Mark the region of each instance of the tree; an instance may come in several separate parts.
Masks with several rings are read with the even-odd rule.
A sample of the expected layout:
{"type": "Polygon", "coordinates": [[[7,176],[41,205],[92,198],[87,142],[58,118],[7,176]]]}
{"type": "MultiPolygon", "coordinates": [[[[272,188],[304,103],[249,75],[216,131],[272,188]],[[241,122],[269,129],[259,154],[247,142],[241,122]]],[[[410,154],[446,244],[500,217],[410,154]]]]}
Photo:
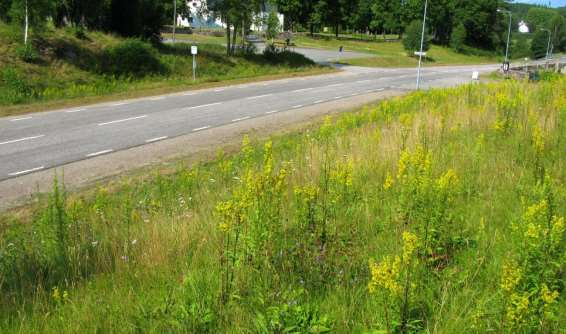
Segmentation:
{"type": "Polygon", "coordinates": [[[545,57],[547,51],[548,39],[548,32],[540,30],[538,30],[535,34],[532,40],[531,45],[531,54],[534,59],[538,59],[544,57],[545,57]]]}
{"type": "Polygon", "coordinates": [[[459,22],[464,24],[467,32],[467,38],[466,43],[471,46],[486,49],[493,49],[501,44],[501,42],[507,40],[502,36],[507,34],[507,25],[503,15],[498,15],[497,10],[500,5],[501,0],[454,0],[455,12],[454,22],[459,22]]]}
{"type": "Polygon", "coordinates": [[[401,11],[402,9],[400,1],[390,0],[378,0],[374,2],[372,7],[373,19],[371,23],[372,28],[380,32],[384,35],[388,32],[401,34],[402,30],[402,15],[401,11]]]}
{"type": "Polygon", "coordinates": [[[553,51],[566,51],[566,18],[560,15],[556,14],[550,22],[549,27],[550,25],[550,31],[552,31],[552,45],[553,51]]]}
{"type": "Polygon", "coordinates": [[[465,49],[466,35],[467,34],[465,26],[461,23],[452,31],[450,42],[450,46],[455,50],[458,52],[462,52],[465,49]]]}
{"type": "MultiPolygon", "coordinates": [[[[403,45],[409,56],[412,56],[416,51],[420,51],[422,31],[422,21],[414,20],[409,25],[406,30],[405,36],[403,40],[403,45]]],[[[423,52],[428,51],[430,47],[428,34],[425,29],[425,34],[423,44],[423,52]]]]}
{"type": "Polygon", "coordinates": [[[550,26],[549,24],[555,14],[555,11],[551,9],[542,7],[533,7],[528,10],[527,14],[526,21],[532,31],[538,30],[542,28],[549,28],[550,26]]]}
{"type": "Polygon", "coordinates": [[[30,28],[35,28],[38,32],[45,24],[48,17],[52,15],[54,8],[54,3],[50,0],[13,0],[10,5],[10,9],[8,14],[10,22],[23,26],[23,39],[25,44],[27,45],[30,28]]]}
{"type": "Polygon", "coordinates": [[[280,24],[279,19],[277,14],[273,9],[269,14],[267,21],[267,38],[272,40],[273,43],[273,40],[278,34],[280,30],[280,24]]]}

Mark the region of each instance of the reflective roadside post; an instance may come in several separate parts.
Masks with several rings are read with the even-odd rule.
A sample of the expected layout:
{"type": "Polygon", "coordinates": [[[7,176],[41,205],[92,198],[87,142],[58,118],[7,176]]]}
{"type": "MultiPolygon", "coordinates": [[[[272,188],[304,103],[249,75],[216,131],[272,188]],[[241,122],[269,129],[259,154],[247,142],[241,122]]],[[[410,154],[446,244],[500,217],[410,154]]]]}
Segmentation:
{"type": "Polygon", "coordinates": [[[198,47],[196,46],[191,46],[191,53],[193,57],[193,81],[196,81],[196,67],[197,65],[196,60],[196,56],[198,52],[198,47]]]}

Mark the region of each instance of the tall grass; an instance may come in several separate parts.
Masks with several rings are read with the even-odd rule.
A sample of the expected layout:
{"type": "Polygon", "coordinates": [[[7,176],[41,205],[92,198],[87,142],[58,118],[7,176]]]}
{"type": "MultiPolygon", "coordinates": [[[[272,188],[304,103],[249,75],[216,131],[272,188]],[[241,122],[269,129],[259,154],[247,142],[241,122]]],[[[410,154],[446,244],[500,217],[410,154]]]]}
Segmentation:
{"type": "Polygon", "coordinates": [[[56,185],[50,200],[35,208],[32,215],[4,215],[0,238],[0,331],[5,332],[256,332],[260,333],[391,332],[558,332],[565,327],[564,276],[565,268],[564,201],[565,159],[562,151],[566,136],[566,79],[556,79],[536,84],[515,81],[414,93],[336,117],[300,133],[277,137],[263,143],[244,138],[241,153],[229,156],[221,152],[213,162],[191,167],[180,164],[174,169],[134,178],[124,178],[85,193],[69,194],[56,185]]]}

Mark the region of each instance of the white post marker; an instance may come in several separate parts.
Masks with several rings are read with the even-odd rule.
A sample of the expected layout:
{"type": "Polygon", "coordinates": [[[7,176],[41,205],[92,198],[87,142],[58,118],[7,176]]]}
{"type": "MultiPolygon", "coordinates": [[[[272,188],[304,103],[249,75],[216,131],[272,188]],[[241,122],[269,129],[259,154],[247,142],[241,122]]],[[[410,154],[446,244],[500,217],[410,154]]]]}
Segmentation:
{"type": "Polygon", "coordinates": [[[198,47],[196,46],[191,46],[191,53],[193,57],[193,81],[196,81],[196,67],[197,65],[196,60],[196,56],[198,53],[198,47]]]}
{"type": "Polygon", "coordinates": [[[474,71],[472,75],[472,81],[475,82],[479,82],[479,73],[478,71],[474,71]]]}

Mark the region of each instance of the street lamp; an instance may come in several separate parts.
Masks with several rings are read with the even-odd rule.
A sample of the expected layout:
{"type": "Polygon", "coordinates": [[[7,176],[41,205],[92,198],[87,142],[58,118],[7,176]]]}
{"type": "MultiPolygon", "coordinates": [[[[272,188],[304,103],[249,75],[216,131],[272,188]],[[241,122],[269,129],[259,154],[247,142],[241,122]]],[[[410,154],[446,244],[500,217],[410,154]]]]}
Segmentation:
{"type": "Polygon", "coordinates": [[[552,37],[551,31],[549,29],[541,28],[541,31],[545,31],[548,32],[548,40],[546,54],[545,58],[547,62],[548,62],[550,54],[549,56],[549,54],[551,39],[551,35],[552,37]]]}
{"type": "Polygon", "coordinates": [[[418,68],[417,75],[416,89],[419,90],[420,86],[420,82],[421,70],[422,62],[423,50],[425,34],[426,20],[427,14],[428,0],[425,0],[425,5],[423,19],[422,31],[420,47],[419,58],[418,68]]]}
{"type": "Polygon", "coordinates": [[[509,23],[507,40],[505,58],[505,63],[508,63],[509,61],[509,49],[511,33],[512,19],[512,12],[507,10],[501,9],[497,9],[498,14],[499,13],[508,14],[509,16],[509,23]]]}

